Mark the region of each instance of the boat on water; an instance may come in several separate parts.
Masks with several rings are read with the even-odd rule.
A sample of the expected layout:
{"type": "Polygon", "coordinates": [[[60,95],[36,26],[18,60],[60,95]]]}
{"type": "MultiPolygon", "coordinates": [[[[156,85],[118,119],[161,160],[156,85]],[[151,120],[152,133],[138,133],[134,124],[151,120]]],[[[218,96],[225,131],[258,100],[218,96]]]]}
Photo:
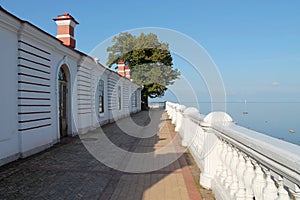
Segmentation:
{"type": "Polygon", "coordinates": [[[293,130],[289,130],[290,133],[293,134],[296,132],[293,130]]]}
{"type": "Polygon", "coordinates": [[[244,107],[245,111],[244,110],[243,115],[247,115],[249,113],[246,111],[247,109],[246,110],[247,106],[247,102],[246,99],[244,103],[245,105],[245,109],[244,107]]]}

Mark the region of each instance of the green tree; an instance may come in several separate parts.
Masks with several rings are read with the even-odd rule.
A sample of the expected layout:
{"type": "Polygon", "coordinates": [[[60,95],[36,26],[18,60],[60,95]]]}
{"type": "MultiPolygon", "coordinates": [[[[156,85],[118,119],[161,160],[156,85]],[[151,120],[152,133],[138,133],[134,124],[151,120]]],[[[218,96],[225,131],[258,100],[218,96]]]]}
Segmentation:
{"type": "Polygon", "coordinates": [[[175,80],[179,77],[180,73],[178,70],[173,68],[172,58],[168,44],[158,41],[157,35],[151,33],[147,34],[141,33],[138,37],[126,32],[125,31],[112,39],[113,45],[107,48],[109,55],[107,65],[110,67],[122,60],[131,67],[131,77],[134,82],[142,86],[142,109],[147,109],[148,105],[148,97],[153,98],[163,96],[168,86],[173,84],[175,80]]]}

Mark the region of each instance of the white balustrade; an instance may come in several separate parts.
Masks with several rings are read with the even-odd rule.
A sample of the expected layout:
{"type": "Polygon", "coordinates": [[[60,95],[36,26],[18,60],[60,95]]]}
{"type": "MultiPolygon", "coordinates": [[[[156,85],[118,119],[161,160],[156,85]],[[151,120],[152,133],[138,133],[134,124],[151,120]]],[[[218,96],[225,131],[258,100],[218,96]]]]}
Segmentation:
{"type": "Polygon", "coordinates": [[[255,176],[254,166],[253,165],[250,158],[247,155],[246,160],[246,170],[243,177],[245,185],[246,193],[245,199],[246,198],[248,200],[253,200],[254,195],[252,187],[253,180],[255,176]]]}
{"type": "MultiPolygon", "coordinates": [[[[218,158],[221,162],[222,158],[223,149],[225,145],[225,144],[223,140],[221,138],[220,140],[217,151],[218,158]]],[[[223,169],[223,164],[224,163],[220,162],[219,161],[216,173],[216,177],[217,176],[219,181],[221,181],[222,178],[221,177],[223,169]]]]}
{"type": "Polygon", "coordinates": [[[273,200],[277,198],[278,189],[277,188],[275,185],[275,183],[271,178],[271,173],[268,169],[265,173],[266,177],[266,184],[265,188],[264,188],[262,193],[263,197],[264,200],[273,200]]]}
{"type": "Polygon", "coordinates": [[[221,180],[220,180],[222,185],[225,187],[225,180],[227,176],[226,164],[225,161],[226,163],[227,147],[227,143],[225,142],[223,142],[222,149],[223,147],[222,155],[221,155],[222,171],[221,176],[221,180]]]}
{"type": "Polygon", "coordinates": [[[289,192],[291,192],[292,196],[294,200],[300,200],[300,187],[298,185],[294,185],[294,187],[292,188],[288,188],[290,189],[289,192]]]}
{"type": "Polygon", "coordinates": [[[198,124],[195,123],[195,119],[199,118],[200,116],[198,109],[191,107],[193,108],[188,108],[184,110],[183,115],[183,131],[181,132],[182,142],[182,146],[183,146],[187,147],[191,145],[192,140],[195,134],[198,124]]]}
{"type": "Polygon", "coordinates": [[[276,200],[283,200],[290,199],[289,196],[288,192],[284,189],[283,178],[280,176],[278,180],[278,198],[277,196],[276,200]]]}
{"type": "Polygon", "coordinates": [[[201,170],[200,179],[200,184],[204,187],[212,189],[217,199],[260,200],[269,200],[274,199],[278,200],[291,199],[300,200],[300,147],[286,142],[242,127],[235,124],[230,116],[223,112],[215,112],[211,113],[206,116],[201,115],[196,108],[187,108],[182,105],[169,102],[166,102],[166,111],[175,126],[175,130],[182,136],[182,145],[189,148],[198,165],[201,170]]]}
{"type": "Polygon", "coordinates": [[[183,117],[183,113],[186,107],[182,105],[178,105],[180,106],[177,106],[176,113],[177,116],[176,117],[177,120],[176,121],[175,131],[180,132],[182,128],[183,117]]]}
{"type": "Polygon", "coordinates": [[[265,188],[266,182],[266,181],[264,177],[264,174],[260,165],[255,161],[253,161],[255,166],[255,176],[253,181],[252,184],[253,191],[256,199],[262,199],[263,191],[264,186],[265,188]]]}
{"type": "Polygon", "coordinates": [[[172,119],[171,117],[172,121],[172,124],[175,124],[177,119],[177,115],[176,112],[177,108],[179,105],[180,104],[175,104],[171,107],[173,107],[172,112],[172,119]]]}
{"type": "Polygon", "coordinates": [[[227,154],[225,160],[225,164],[227,173],[227,177],[226,177],[224,182],[225,188],[225,190],[229,191],[229,187],[232,182],[232,173],[230,165],[231,165],[231,160],[233,156],[232,155],[232,148],[229,144],[227,147],[227,154]]]}
{"type": "Polygon", "coordinates": [[[235,195],[235,199],[242,200],[242,199],[246,199],[246,190],[244,178],[246,175],[246,162],[244,158],[243,153],[239,151],[238,154],[238,163],[236,169],[236,173],[238,181],[238,189],[236,194],[235,195]]]}
{"type": "Polygon", "coordinates": [[[230,168],[232,173],[232,181],[229,187],[230,196],[233,197],[234,197],[234,196],[238,190],[238,182],[237,171],[237,167],[239,160],[237,150],[238,149],[232,148],[232,159],[230,164],[230,168]]]}

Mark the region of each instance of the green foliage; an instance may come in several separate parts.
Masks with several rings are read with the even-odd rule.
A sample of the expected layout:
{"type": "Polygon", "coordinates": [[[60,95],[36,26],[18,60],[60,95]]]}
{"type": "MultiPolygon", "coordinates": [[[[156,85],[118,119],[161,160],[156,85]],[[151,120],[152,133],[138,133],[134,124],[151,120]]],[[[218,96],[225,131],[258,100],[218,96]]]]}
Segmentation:
{"type": "Polygon", "coordinates": [[[173,84],[175,79],[179,78],[180,72],[176,69],[172,69],[172,57],[167,43],[159,42],[157,37],[154,33],[145,34],[143,33],[138,36],[135,36],[129,33],[125,32],[126,33],[121,33],[113,38],[113,45],[107,48],[108,53],[109,51],[109,56],[107,64],[110,67],[118,62],[118,61],[123,60],[126,64],[130,66],[131,70],[131,77],[135,83],[143,86],[142,96],[146,97],[155,98],[164,95],[164,93],[167,89],[167,86],[173,84]]]}
{"type": "Polygon", "coordinates": [[[131,77],[134,81],[136,83],[143,86],[148,89],[144,91],[147,93],[145,94],[151,98],[160,97],[158,96],[163,96],[165,91],[167,90],[167,86],[173,84],[175,79],[179,77],[179,73],[177,69],[172,69],[172,66],[167,66],[163,64],[157,63],[149,63],[147,64],[142,64],[137,67],[134,67],[131,71],[131,77]]]}

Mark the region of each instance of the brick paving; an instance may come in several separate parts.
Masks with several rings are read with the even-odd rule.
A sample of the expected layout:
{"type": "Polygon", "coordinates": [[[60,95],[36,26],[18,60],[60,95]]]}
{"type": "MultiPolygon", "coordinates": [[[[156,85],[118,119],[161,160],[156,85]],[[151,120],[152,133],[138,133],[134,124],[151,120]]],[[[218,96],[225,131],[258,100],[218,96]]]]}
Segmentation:
{"type": "MultiPolygon", "coordinates": [[[[77,199],[130,200],[140,199],[149,200],[169,199],[176,200],[201,199],[200,194],[190,170],[191,167],[183,155],[169,165],[154,171],[149,171],[142,173],[132,173],[120,171],[106,166],[96,159],[88,152],[83,143],[88,142],[93,143],[97,143],[97,135],[98,129],[87,133],[82,140],[78,137],[68,138],[64,138],[60,143],[45,151],[30,157],[16,161],[7,165],[0,167],[0,199],[53,199],[57,200],[64,199],[77,199]]],[[[116,123],[109,124],[102,127],[103,132],[112,143],[124,150],[139,153],[155,152],[154,155],[160,158],[164,159],[164,154],[159,151],[169,145],[166,151],[175,155],[183,152],[180,142],[180,138],[175,134],[173,126],[167,118],[167,114],[160,110],[154,110],[149,112],[141,112],[130,117],[120,120],[116,123]],[[143,128],[135,130],[129,130],[135,134],[146,135],[151,133],[153,137],[139,138],[128,135],[120,127],[129,126],[133,121],[143,128]],[[151,115],[152,123],[149,117],[151,115]]],[[[130,169],[131,158],[126,157],[118,163],[130,169]]],[[[150,168],[159,166],[158,160],[146,163],[150,168]]],[[[140,163],[142,168],[144,163],[140,163]]],[[[214,199],[209,197],[204,199],[214,199]]],[[[111,159],[115,158],[110,155],[111,159]]]]}

